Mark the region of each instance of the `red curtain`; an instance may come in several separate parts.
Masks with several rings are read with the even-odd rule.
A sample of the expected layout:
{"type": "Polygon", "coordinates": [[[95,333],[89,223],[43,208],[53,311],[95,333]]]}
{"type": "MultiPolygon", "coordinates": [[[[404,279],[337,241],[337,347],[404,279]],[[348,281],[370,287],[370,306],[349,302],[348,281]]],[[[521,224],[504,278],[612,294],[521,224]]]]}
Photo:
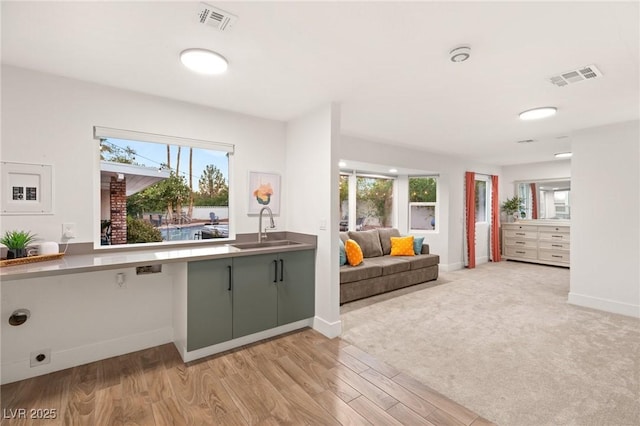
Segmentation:
{"type": "Polygon", "coordinates": [[[492,258],[492,262],[497,262],[501,261],[501,259],[499,229],[500,224],[499,221],[500,215],[498,195],[498,176],[491,176],[492,189],[491,222],[491,234],[490,239],[492,258]]]}
{"type": "Polygon", "coordinates": [[[475,189],[475,172],[465,172],[466,203],[466,219],[467,241],[468,268],[475,268],[475,189]]]}
{"type": "Polygon", "coordinates": [[[530,183],[530,188],[532,196],[532,219],[538,219],[538,197],[535,183],[530,183]]]}

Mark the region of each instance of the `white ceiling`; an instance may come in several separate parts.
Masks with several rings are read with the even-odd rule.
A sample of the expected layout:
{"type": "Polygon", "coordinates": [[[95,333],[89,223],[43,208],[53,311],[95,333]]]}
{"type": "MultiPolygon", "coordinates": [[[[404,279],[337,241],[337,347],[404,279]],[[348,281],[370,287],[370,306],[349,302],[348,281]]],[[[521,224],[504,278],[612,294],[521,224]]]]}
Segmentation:
{"type": "Polygon", "coordinates": [[[640,118],[639,2],[286,2],[208,2],[240,17],[235,26],[226,33],[196,23],[198,2],[2,2],[2,63],[283,121],[288,120],[331,101],[342,104],[342,129],[344,134],[471,158],[485,163],[503,165],[553,160],[553,153],[570,150],[573,130],[640,118]],[[182,50],[196,46],[217,51],[230,61],[230,70],[223,76],[200,76],[185,69],[177,57],[182,50]],[[560,88],[546,81],[549,76],[594,63],[605,77],[560,88]],[[516,115],[523,110],[550,105],[559,107],[555,118],[523,123],[516,115]],[[447,52],[461,43],[472,46],[471,59],[463,63],[450,63],[447,52]],[[534,139],[535,143],[517,144],[522,139],[534,139]]]}

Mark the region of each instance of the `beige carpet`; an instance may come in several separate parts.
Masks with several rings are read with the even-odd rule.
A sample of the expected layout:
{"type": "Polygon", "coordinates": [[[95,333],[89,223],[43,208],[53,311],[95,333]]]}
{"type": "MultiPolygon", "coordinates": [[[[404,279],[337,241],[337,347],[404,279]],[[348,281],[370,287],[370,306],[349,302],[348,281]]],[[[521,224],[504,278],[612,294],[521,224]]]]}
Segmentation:
{"type": "Polygon", "coordinates": [[[342,310],[343,332],[341,337],[403,371],[408,372],[442,393],[501,426],[537,425],[633,425],[640,426],[640,320],[573,306],[566,302],[569,289],[569,269],[513,262],[483,264],[476,269],[442,273],[438,281],[343,305],[342,310]]]}

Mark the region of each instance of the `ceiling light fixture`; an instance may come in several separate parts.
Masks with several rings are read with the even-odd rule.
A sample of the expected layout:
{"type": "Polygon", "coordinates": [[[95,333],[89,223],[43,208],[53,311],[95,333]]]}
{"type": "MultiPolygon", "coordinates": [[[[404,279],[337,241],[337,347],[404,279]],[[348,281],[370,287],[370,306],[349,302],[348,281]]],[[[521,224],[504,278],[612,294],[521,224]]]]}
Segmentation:
{"type": "Polygon", "coordinates": [[[341,161],[338,163],[339,167],[346,167],[347,164],[345,163],[347,162],[341,161]]]}
{"type": "Polygon", "coordinates": [[[561,153],[556,153],[555,156],[557,158],[568,158],[572,157],[572,152],[563,152],[561,153]]]}
{"type": "Polygon", "coordinates": [[[398,169],[393,168],[389,169],[389,172],[392,173],[396,173],[399,171],[397,170],[398,169]]]}
{"type": "Polygon", "coordinates": [[[470,58],[470,47],[466,45],[462,45],[464,46],[459,46],[454,48],[449,52],[450,56],[450,60],[453,62],[464,62],[470,58]]]}
{"type": "Polygon", "coordinates": [[[224,73],[228,67],[228,62],[223,56],[210,50],[193,48],[195,49],[188,49],[181,52],[180,57],[182,63],[191,70],[198,73],[211,75],[224,73]]]}
{"type": "Polygon", "coordinates": [[[524,111],[519,114],[520,119],[525,120],[532,120],[544,118],[549,117],[555,115],[557,111],[557,107],[539,107],[541,108],[536,108],[524,111]]]}

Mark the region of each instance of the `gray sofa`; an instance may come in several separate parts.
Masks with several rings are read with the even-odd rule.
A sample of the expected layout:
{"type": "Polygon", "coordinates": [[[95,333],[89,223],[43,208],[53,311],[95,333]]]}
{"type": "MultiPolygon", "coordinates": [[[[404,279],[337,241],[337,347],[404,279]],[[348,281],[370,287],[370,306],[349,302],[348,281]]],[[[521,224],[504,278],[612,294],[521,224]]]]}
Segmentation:
{"type": "Polygon", "coordinates": [[[423,244],[421,254],[413,256],[391,256],[391,237],[400,237],[399,231],[394,228],[380,228],[375,230],[340,232],[340,238],[345,242],[349,239],[356,241],[363,251],[364,259],[360,265],[356,266],[344,265],[340,267],[340,304],[409,286],[437,279],[438,273],[439,255],[429,254],[429,244],[423,244]]]}

